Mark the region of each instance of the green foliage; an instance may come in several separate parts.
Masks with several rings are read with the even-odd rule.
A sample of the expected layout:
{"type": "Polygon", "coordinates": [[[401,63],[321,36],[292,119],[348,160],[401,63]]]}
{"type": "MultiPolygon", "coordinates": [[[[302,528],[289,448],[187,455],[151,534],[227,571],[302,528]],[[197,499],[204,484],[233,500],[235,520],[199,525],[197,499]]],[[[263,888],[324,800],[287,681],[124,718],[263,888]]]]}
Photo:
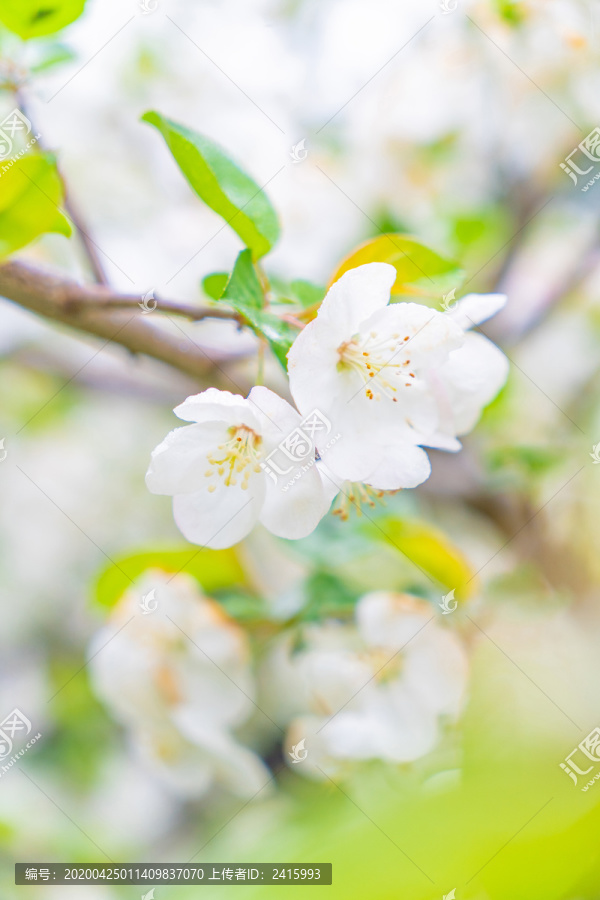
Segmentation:
{"type": "Polygon", "coordinates": [[[322,570],[317,570],[308,577],[305,587],[306,601],[299,617],[302,621],[310,621],[321,622],[329,618],[348,618],[352,616],[356,603],[360,596],[359,592],[351,589],[343,582],[333,574],[322,570]]]}
{"type": "Polygon", "coordinates": [[[528,445],[506,445],[496,447],[491,450],[488,456],[489,467],[492,472],[498,472],[505,476],[516,474],[528,481],[533,476],[545,474],[561,462],[564,458],[564,448],[556,446],[556,447],[528,445]]]}
{"type": "Polygon", "coordinates": [[[498,248],[504,246],[511,238],[519,226],[507,209],[497,204],[479,206],[469,211],[463,210],[451,218],[448,224],[448,239],[452,254],[462,262],[464,268],[472,274],[468,291],[489,290],[495,272],[502,263],[503,255],[498,253],[498,248]]]}
{"type": "Polygon", "coordinates": [[[254,625],[263,623],[270,618],[270,612],[264,600],[249,593],[243,593],[239,591],[217,592],[214,598],[224,610],[229,617],[244,626],[250,628],[254,625]]]}
{"type": "Polygon", "coordinates": [[[270,277],[270,283],[272,291],[274,294],[274,302],[278,304],[294,306],[300,310],[304,310],[319,305],[326,293],[326,289],[323,287],[302,279],[296,279],[289,282],[283,280],[275,277],[270,277]]]}
{"type": "Polygon", "coordinates": [[[100,574],[94,589],[94,599],[103,607],[113,607],[133,581],[149,570],[155,569],[174,574],[182,572],[195,578],[208,594],[229,587],[247,587],[247,579],[235,548],[220,550],[199,549],[190,545],[171,549],[149,549],[115,560],[115,564],[108,567],[100,574]]]}
{"type": "Polygon", "coordinates": [[[26,245],[44,233],[55,232],[68,236],[71,234],[71,226],[58,207],[63,200],[63,187],[52,156],[48,154],[36,154],[22,157],[11,163],[0,164],[0,258],[4,257],[26,245]]]}
{"type": "Polygon", "coordinates": [[[60,42],[48,44],[44,43],[38,59],[30,68],[31,72],[35,74],[44,72],[61,64],[72,61],[75,57],[75,52],[60,42]]]}
{"type": "Polygon", "coordinates": [[[503,20],[512,26],[517,26],[521,24],[525,21],[526,13],[523,3],[518,0],[496,0],[495,5],[498,13],[503,20]]]}
{"type": "Polygon", "coordinates": [[[207,296],[214,300],[220,299],[227,285],[229,278],[228,273],[215,272],[205,276],[202,280],[202,289],[207,296]]]}
{"type": "MultiPolygon", "coordinates": [[[[335,896],[351,899],[367,896],[373,900],[440,900],[456,888],[456,900],[567,900],[596,898],[600,877],[600,852],[597,839],[600,822],[600,786],[581,794],[559,767],[559,763],[582,736],[510,659],[483,638],[470,682],[465,735],[459,735],[460,775],[454,751],[437,753],[433,765],[371,765],[355,775],[343,767],[319,785],[307,785],[291,772],[281,788],[296,799],[294,806],[288,802],[286,819],[277,830],[252,829],[252,810],[241,814],[240,827],[234,838],[224,830],[213,846],[213,854],[224,860],[235,844],[245,859],[285,858],[294,853],[301,859],[322,858],[333,863],[335,896]]],[[[537,642],[529,642],[529,652],[522,643],[517,659],[539,684],[540,670],[532,667],[541,649],[537,642]]],[[[314,898],[314,886],[298,884],[288,896],[314,898]]],[[[515,650],[509,643],[507,651],[513,659],[515,650]]],[[[287,887],[278,892],[286,897],[287,887]]]]}
{"type": "Polygon", "coordinates": [[[92,692],[85,668],[85,659],[77,658],[71,660],[54,660],[50,671],[52,689],[58,692],[52,700],[52,716],[55,729],[39,746],[40,760],[46,765],[50,764],[68,773],[69,782],[74,782],[77,786],[84,787],[93,785],[110,749],[114,728],[106,712],[92,692]]]}
{"type": "Polygon", "coordinates": [[[360,246],[344,259],[332,278],[331,283],[335,282],[348,270],[370,262],[383,262],[393,265],[397,273],[397,278],[392,288],[392,296],[438,297],[442,294],[460,286],[464,276],[463,270],[454,262],[443,257],[414,238],[403,234],[384,234],[368,241],[360,246]]]}
{"type": "Polygon", "coordinates": [[[237,257],[233,271],[221,296],[222,299],[246,317],[252,316],[265,307],[265,299],[263,289],[252,261],[252,256],[249,250],[243,250],[237,257]]]}
{"type": "Polygon", "coordinates": [[[279,225],[276,214],[266,195],[258,185],[228,157],[217,144],[200,134],[151,111],[142,116],[142,120],[156,127],[163,136],[176,162],[192,188],[205,203],[225,220],[252,252],[253,257],[257,259],[269,252],[279,236],[279,225]]]}
{"type": "Polygon", "coordinates": [[[2,421],[5,431],[18,431],[26,421],[28,432],[34,434],[54,427],[61,428],[63,419],[81,402],[81,397],[78,389],[74,382],[65,386],[64,379],[57,373],[50,373],[35,369],[10,359],[1,359],[0,364],[0,383],[10,384],[10,390],[3,391],[2,406],[2,421]],[[49,396],[53,397],[52,403],[46,403],[49,396]]]}
{"type": "Polygon", "coordinates": [[[413,563],[447,589],[455,590],[456,599],[467,599],[474,591],[476,584],[471,567],[462,553],[443,532],[426,522],[396,517],[386,517],[379,520],[377,528],[369,525],[365,526],[370,536],[377,541],[383,541],[403,554],[413,563]]]}
{"type": "Polygon", "coordinates": [[[256,333],[267,340],[274,354],[284,369],[287,368],[287,354],[298,333],[296,329],[266,308],[264,292],[253,263],[250,250],[244,250],[239,254],[227,286],[221,298],[240,313],[256,333]]]}
{"type": "Polygon", "coordinates": [[[55,33],[75,21],[83,12],[86,0],[1,0],[0,5],[0,21],[10,30],[24,39],[39,37],[55,33]]]}

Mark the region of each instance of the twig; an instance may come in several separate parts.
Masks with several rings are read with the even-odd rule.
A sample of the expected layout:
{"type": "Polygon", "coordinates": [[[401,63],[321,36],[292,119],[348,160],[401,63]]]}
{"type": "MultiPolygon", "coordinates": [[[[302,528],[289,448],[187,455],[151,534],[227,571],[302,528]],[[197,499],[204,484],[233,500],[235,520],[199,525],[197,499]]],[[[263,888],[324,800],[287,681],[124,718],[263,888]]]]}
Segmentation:
{"type": "MultiPolygon", "coordinates": [[[[181,336],[175,336],[150,322],[138,307],[140,297],[121,297],[105,287],[98,285],[84,286],[59,275],[40,270],[24,262],[10,261],[0,265],[0,295],[5,298],[48,319],[59,322],[86,334],[90,334],[118,344],[134,354],[142,354],[161,361],[182,372],[195,378],[210,377],[219,382],[220,363],[224,358],[235,359],[238,355],[225,357],[221,353],[215,361],[194,342],[182,342],[181,336]]],[[[219,318],[237,319],[235,314],[222,311],[202,310],[176,303],[162,306],[168,311],[184,315],[192,313],[195,320],[209,317],[219,311],[219,318]]]]}
{"type": "MultiPolygon", "coordinates": [[[[78,209],[73,205],[67,185],[57,162],[56,167],[64,187],[63,209],[72,223],[82,245],[91,273],[98,284],[108,286],[109,281],[100,258],[96,245],[88,233],[78,209]]],[[[24,93],[22,85],[14,85],[13,90],[16,102],[21,111],[32,124],[32,129],[35,134],[39,131],[35,125],[27,102],[24,93]]],[[[43,151],[47,149],[42,139],[38,139],[37,148],[43,151]]]]}
{"type": "MultiPolygon", "coordinates": [[[[193,321],[199,321],[210,318],[235,321],[240,325],[244,324],[240,314],[229,309],[195,306],[176,301],[165,300],[154,295],[152,299],[157,303],[153,310],[149,308],[148,312],[155,310],[160,313],[183,316],[193,321]]],[[[104,297],[94,299],[94,307],[99,310],[103,309],[107,310],[114,309],[131,310],[137,312],[142,298],[136,295],[119,295],[111,292],[104,297]]],[[[76,309],[89,302],[86,298],[78,297],[68,301],[71,308],[76,309]]]]}
{"type": "Polygon", "coordinates": [[[78,210],[74,206],[68,192],[68,188],[62,175],[59,171],[64,187],[64,196],[63,207],[65,212],[72,223],[84,249],[89,265],[92,274],[97,284],[108,286],[109,282],[95,245],[93,241],[86,231],[78,210]]]}

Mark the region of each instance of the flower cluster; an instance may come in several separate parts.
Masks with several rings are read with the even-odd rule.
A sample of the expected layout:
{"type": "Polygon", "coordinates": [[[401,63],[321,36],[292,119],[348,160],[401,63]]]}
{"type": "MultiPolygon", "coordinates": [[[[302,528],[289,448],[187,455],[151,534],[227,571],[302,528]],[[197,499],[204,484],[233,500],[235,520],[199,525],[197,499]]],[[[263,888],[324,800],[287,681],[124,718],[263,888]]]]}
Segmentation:
{"type": "Polygon", "coordinates": [[[243,631],[226,616],[219,605],[203,595],[194,579],[184,573],[168,579],[163,572],[151,571],[122,597],[107,624],[96,636],[90,648],[90,669],[95,690],[125,726],[137,755],[158,772],[175,792],[201,796],[216,782],[242,797],[251,797],[266,784],[270,776],[258,756],[238,741],[235,733],[256,711],[248,640],[243,631]],[[140,598],[154,590],[151,614],[140,613],[140,598]]]}
{"type": "Polygon", "coordinates": [[[413,302],[388,303],[397,271],[389,264],[369,263],[346,272],[329,290],[315,319],[301,331],[288,353],[290,391],[298,410],[265,387],[254,387],[247,398],[211,388],[186,400],[174,412],[192,425],[172,431],[154,451],[146,480],[150,491],[174,496],[174,521],[189,541],[216,549],[230,546],[245,537],[258,521],[277,536],[296,539],[312,533],[345,481],[361,483],[380,492],[416,487],[428,478],[431,470],[425,447],[454,451],[461,449],[458,437],[469,431],[506,380],[509,365],[503,353],[483,335],[468,331],[503,308],[504,295],[468,295],[444,313],[413,302]]]}
{"type": "Polygon", "coordinates": [[[301,738],[309,752],[302,773],[319,778],[334,774],[351,763],[376,759],[394,764],[411,762],[430,752],[438,741],[440,716],[457,717],[462,708],[468,671],[466,654],[456,636],[436,623],[429,603],[413,596],[380,591],[368,594],[360,599],[355,610],[356,625],[333,622],[313,626],[306,632],[302,650],[293,653],[288,641],[279,647],[270,663],[273,677],[269,679],[288,724],[287,744],[293,747],[301,738]]]}
{"type": "Polygon", "coordinates": [[[467,674],[467,659],[459,638],[437,622],[428,602],[409,595],[374,591],[357,602],[353,622],[329,621],[305,626],[300,651],[290,630],[283,630],[266,656],[253,662],[249,642],[241,628],[187,575],[168,576],[160,570],[149,570],[125,593],[90,646],[90,670],[95,691],[122,724],[137,757],[176,794],[200,797],[216,786],[242,797],[251,797],[267,786],[272,777],[259,752],[271,756],[274,741],[285,741],[284,759],[302,775],[319,778],[375,758],[393,764],[412,762],[430,752],[438,742],[441,716],[454,717],[461,711],[467,674]],[[289,749],[298,743],[305,748],[296,767],[289,749]],[[140,600],[149,589],[154,591],[152,604],[140,607],[140,600]]]}

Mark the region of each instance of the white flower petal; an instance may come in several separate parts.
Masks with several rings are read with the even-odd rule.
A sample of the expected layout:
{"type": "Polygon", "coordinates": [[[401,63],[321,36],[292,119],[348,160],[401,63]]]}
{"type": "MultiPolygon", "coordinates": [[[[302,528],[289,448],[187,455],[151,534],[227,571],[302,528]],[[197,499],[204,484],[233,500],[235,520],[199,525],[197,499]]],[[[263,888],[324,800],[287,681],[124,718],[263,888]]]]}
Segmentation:
{"type": "MultiPolygon", "coordinates": [[[[233,726],[245,720],[255,710],[251,698],[253,691],[251,675],[246,667],[231,660],[224,662],[219,660],[215,643],[218,639],[218,632],[201,629],[195,633],[186,630],[173,613],[172,619],[190,638],[189,655],[172,658],[169,668],[173,680],[179,687],[181,697],[179,709],[182,705],[202,721],[211,723],[216,728],[233,726]]],[[[224,623],[222,629],[227,627],[224,623]]]]}
{"type": "Polygon", "coordinates": [[[207,455],[215,450],[219,444],[227,439],[226,424],[221,422],[209,422],[201,425],[190,425],[173,430],[152,452],[151,461],[146,477],[146,484],[151,493],[171,495],[196,491],[207,484],[205,474],[208,467],[207,455]]]}
{"type": "Polygon", "coordinates": [[[334,714],[352,698],[368,686],[372,673],[368,663],[343,646],[339,648],[326,646],[320,649],[310,650],[300,657],[297,663],[297,671],[302,689],[308,689],[309,704],[315,711],[328,716],[334,714]]]}
{"type": "Polygon", "coordinates": [[[265,501],[259,516],[261,523],[277,536],[290,539],[300,539],[312,533],[328,510],[331,502],[331,492],[325,490],[315,460],[295,467],[286,480],[275,483],[268,479],[265,501]]]}
{"type": "Polygon", "coordinates": [[[465,336],[465,343],[461,348],[453,352],[448,360],[435,374],[442,384],[450,407],[452,417],[453,433],[459,435],[467,433],[473,428],[480,416],[483,409],[496,395],[506,381],[509,370],[509,363],[506,357],[491,341],[478,333],[470,333],[465,336]]]}
{"type": "MultiPolygon", "coordinates": [[[[299,410],[306,414],[316,405],[325,413],[333,407],[337,399],[340,382],[338,368],[339,358],[338,347],[345,341],[349,341],[359,330],[362,321],[369,318],[375,311],[385,308],[389,298],[390,289],[396,277],[395,269],[387,264],[371,263],[348,271],[331,287],[320,308],[316,319],[309,323],[297,337],[288,354],[288,369],[291,393],[299,410]]],[[[347,373],[348,390],[352,395],[362,384],[351,373],[347,373]]]]}
{"type": "Polygon", "coordinates": [[[458,439],[442,432],[441,430],[434,433],[421,440],[421,445],[428,448],[443,450],[449,452],[457,452],[462,449],[462,444],[458,439]]]}
{"type": "Polygon", "coordinates": [[[248,403],[252,406],[258,422],[259,432],[268,445],[276,445],[287,437],[301,422],[302,418],[296,409],[284,399],[264,386],[254,386],[248,396],[248,403]]]}
{"type": "Polygon", "coordinates": [[[339,487],[343,481],[364,481],[382,459],[384,451],[383,441],[387,439],[387,434],[383,434],[383,429],[376,424],[370,430],[362,421],[353,422],[351,412],[342,408],[337,411],[333,430],[335,434],[340,433],[341,437],[330,447],[322,452],[322,476],[325,484],[330,485],[333,480],[339,487]]]}
{"type": "Polygon", "coordinates": [[[212,549],[221,549],[232,546],[242,540],[256,524],[264,498],[265,490],[264,476],[256,476],[250,478],[248,490],[242,490],[240,486],[225,486],[221,483],[212,494],[205,489],[191,494],[176,495],[173,500],[173,513],[176,524],[188,541],[212,549]]]}
{"type": "Polygon", "coordinates": [[[268,770],[256,754],[240,744],[229,734],[204,721],[199,717],[191,714],[189,710],[180,710],[173,718],[178,728],[185,737],[209,755],[216,780],[241,797],[252,797],[272,779],[268,770]]]}
{"type": "Polygon", "coordinates": [[[395,762],[409,762],[417,759],[432,751],[438,735],[437,719],[421,702],[419,696],[411,691],[405,681],[399,679],[384,686],[383,693],[387,702],[380,712],[381,716],[385,715],[385,719],[388,729],[384,745],[381,749],[381,758],[395,762]]]}
{"type": "MultiPolygon", "coordinates": [[[[290,382],[290,390],[298,409],[307,414],[316,407],[329,417],[337,402],[340,388],[339,376],[336,368],[339,358],[336,347],[329,347],[319,342],[316,335],[306,335],[302,331],[291,349],[288,358],[288,370],[290,382]]],[[[360,383],[356,383],[356,389],[360,388],[360,383]]]]}
{"type": "Polygon", "coordinates": [[[386,647],[393,650],[399,650],[432,625],[427,625],[434,616],[429,604],[410,595],[385,591],[375,591],[361,597],[356,608],[356,617],[359,630],[366,643],[372,646],[386,647]]]}
{"type": "Polygon", "coordinates": [[[416,487],[428,479],[431,473],[431,465],[425,450],[405,443],[387,446],[379,463],[364,480],[368,484],[377,490],[391,491],[406,488],[412,488],[416,487]]]}
{"type": "Polygon", "coordinates": [[[155,770],[162,780],[174,792],[184,798],[201,797],[210,789],[215,774],[212,770],[210,757],[184,739],[172,726],[163,724],[161,728],[150,729],[144,726],[132,735],[132,742],[135,752],[141,757],[141,761],[155,770]]]}
{"type": "Polygon", "coordinates": [[[391,288],[396,280],[397,274],[395,268],[389,264],[376,262],[362,265],[346,272],[331,286],[319,310],[317,319],[325,320],[342,335],[342,339],[349,339],[359,330],[361,323],[368,319],[373,313],[386,307],[389,301],[391,288]]]}
{"type": "Polygon", "coordinates": [[[495,315],[506,304],[507,298],[505,294],[469,294],[457,301],[444,315],[452,320],[457,326],[466,331],[495,315]]]}
{"type": "Polygon", "coordinates": [[[380,757],[389,743],[389,725],[381,718],[366,712],[345,709],[337,714],[330,722],[326,724],[321,733],[324,741],[324,750],[330,756],[340,759],[366,760],[380,757]]]}
{"type": "Polygon", "coordinates": [[[445,714],[456,715],[460,710],[467,682],[468,668],[466,656],[458,641],[453,635],[432,623],[432,627],[423,630],[423,640],[416,639],[414,651],[406,654],[404,676],[406,683],[418,698],[420,703],[435,714],[445,714]]]}
{"type": "Polygon", "coordinates": [[[361,330],[365,332],[371,331],[384,335],[397,334],[403,345],[395,355],[390,354],[390,359],[386,361],[388,369],[393,362],[409,359],[411,365],[407,367],[407,372],[418,368],[439,366],[448,356],[450,352],[461,346],[464,338],[462,331],[448,315],[420,304],[409,302],[398,302],[378,311],[362,324],[361,330]]]}
{"type": "Polygon", "coordinates": [[[214,388],[210,388],[200,393],[189,397],[174,409],[175,414],[182,419],[198,423],[217,421],[225,422],[229,425],[246,425],[250,428],[257,430],[257,420],[252,407],[248,400],[240,395],[214,388]]]}
{"type": "Polygon", "coordinates": [[[309,412],[317,405],[325,413],[333,408],[337,400],[339,389],[339,375],[337,367],[339,362],[338,348],[344,339],[332,330],[328,322],[317,319],[309,323],[297,337],[288,353],[288,370],[290,391],[298,409],[305,413],[309,412]]]}

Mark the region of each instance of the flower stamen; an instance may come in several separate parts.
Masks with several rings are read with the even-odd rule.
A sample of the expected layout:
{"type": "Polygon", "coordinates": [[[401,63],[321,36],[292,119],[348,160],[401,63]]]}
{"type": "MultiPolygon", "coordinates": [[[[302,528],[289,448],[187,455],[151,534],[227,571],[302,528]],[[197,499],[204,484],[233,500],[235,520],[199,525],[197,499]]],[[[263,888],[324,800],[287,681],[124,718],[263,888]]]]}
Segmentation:
{"type": "MultiPolygon", "coordinates": [[[[370,384],[370,379],[376,378],[383,394],[389,398],[397,402],[396,394],[399,387],[393,381],[404,374],[401,370],[411,365],[409,358],[396,359],[405,342],[409,340],[408,335],[401,339],[398,334],[388,335],[381,337],[374,330],[367,335],[358,334],[339,345],[338,350],[341,366],[345,366],[356,372],[364,381],[366,397],[370,400],[381,400],[381,393],[373,393],[370,384]]],[[[412,382],[404,380],[404,387],[410,387],[412,382]]],[[[416,377],[413,372],[408,372],[411,379],[416,377]]]]}
{"type": "MultiPolygon", "coordinates": [[[[208,463],[215,468],[209,468],[205,473],[205,477],[210,478],[216,475],[223,480],[225,486],[236,486],[238,482],[237,476],[242,475],[241,490],[247,490],[251,474],[261,472],[259,463],[262,453],[260,449],[262,438],[246,425],[232,426],[228,431],[231,439],[218,446],[217,452],[207,456],[208,463]]],[[[216,485],[212,482],[208,487],[209,492],[214,492],[216,485]]]]}
{"type": "MultiPolygon", "coordinates": [[[[358,516],[362,516],[362,505],[367,505],[372,508],[376,507],[378,503],[385,505],[383,498],[386,492],[375,489],[368,485],[356,482],[345,482],[341,489],[331,513],[339,516],[342,521],[347,521],[353,508],[358,516]]],[[[397,492],[389,491],[390,495],[397,492]]]]}

